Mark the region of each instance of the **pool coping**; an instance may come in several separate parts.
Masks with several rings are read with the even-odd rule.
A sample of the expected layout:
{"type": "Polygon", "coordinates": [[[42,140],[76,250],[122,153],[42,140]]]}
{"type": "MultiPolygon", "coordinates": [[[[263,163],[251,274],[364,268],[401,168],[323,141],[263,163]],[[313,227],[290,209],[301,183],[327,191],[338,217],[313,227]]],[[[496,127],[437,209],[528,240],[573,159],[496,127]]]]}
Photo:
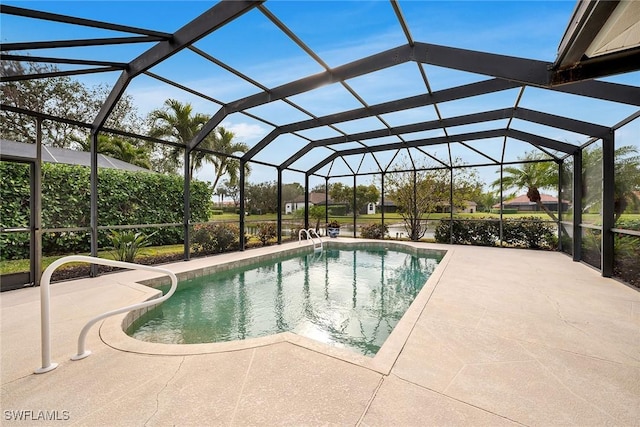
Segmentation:
{"type": "MultiPolygon", "coordinates": [[[[424,252],[436,251],[445,253],[423,287],[374,357],[365,356],[348,349],[333,346],[290,332],[284,332],[268,336],[228,342],[191,344],[166,344],[141,341],[127,335],[125,331],[134,321],[155,306],[106,318],[101,325],[99,333],[102,341],[111,348],[125,352],[150,355],[167,356],[179,356],[234,352],[286,342],[366,368],[385,375],[389,374],[409,337],[418,319],[426,307],[444,272],[455,250],[451,247],[415,242],[388,241],[342,238],[322,240],[327,247],[379,246],[424,252]]],[[[210,257],[206,266],[176,273],[180,280],[196,277],[249,264],[284,255],[309,252],[310,244],[297,245],[287,244],[274,247],[271,251],[255,254],[244,252],[240,258],[232,260],[210,257]]],[[[130,283],[141,291],[145,296],[142,301],[161,297],[161,292],[153,287],[168,283],[167,276],[158,276],[130,283]]]]}

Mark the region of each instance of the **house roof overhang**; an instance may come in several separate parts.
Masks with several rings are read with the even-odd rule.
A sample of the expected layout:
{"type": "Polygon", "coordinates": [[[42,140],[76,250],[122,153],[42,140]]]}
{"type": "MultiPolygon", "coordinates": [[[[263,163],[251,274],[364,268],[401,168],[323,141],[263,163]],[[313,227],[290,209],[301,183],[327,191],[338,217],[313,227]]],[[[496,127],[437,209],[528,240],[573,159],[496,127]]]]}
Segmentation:
{"type": "Polygon", "coordinates": [[[553,67],[552,84],[561,84],[626,72],[636,68],[640,60],[640,2],[631,0],[583,0],[578,2],[558,49],[558,55],[553,67]]]}

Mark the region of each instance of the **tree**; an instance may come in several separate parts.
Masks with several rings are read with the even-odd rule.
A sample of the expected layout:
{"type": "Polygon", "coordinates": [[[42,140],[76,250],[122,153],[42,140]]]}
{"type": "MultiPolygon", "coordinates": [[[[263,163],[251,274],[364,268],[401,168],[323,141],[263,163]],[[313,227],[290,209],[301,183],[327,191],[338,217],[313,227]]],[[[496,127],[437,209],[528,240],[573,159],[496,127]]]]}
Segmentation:
{"type": "MultiPolygon", "coordinates": [[[[234,141],[235,136],[233,132],[229,131],[222,127],[217,127],[212,133],[212,137],[207,139],[210,141],[210,149],[217,153],[207,158],[209,162],[213,164],[215,171],[213,186],[214,190],[222,176],[227,175],[231,184],[236,184],[239,178],[240,161],[229,156],[236,154],[242,154],[248,152],[249,146],[243,142],[234,141]]],[[[249,171],[248,165],[246,165],[245,173],[249,171]]]]}
{"type": "Polygon", "coordinates": [[[486,192],[482,192],[477,196],[479,197],[472,199],[477,203],[479,211],[486,212],[490,212],[492,208],[495,204],[499,202],[499,198],[495,191],[487,191],[486,192]]]}
{"type": "Polygon", "coordinates": [[[329,190],[329,196],[333,201],[335,203],[341,203],[345,205],[348,211],[350,210],[353,203],[353,193],[351,187],[345,185],[339,182],[330,185],[329,190]]]}
{"type": "MultiPolygon", "coordinates": [[[[517,166],[508,166],[503,168],[502,185],[504,189],[514,189],[516,190],[527,189],[527,197],[556,222],[557,218],[541,201],[540,189],[557,187],[558,181],[558,169],[555,163],[550,161],[541,161],[547,159],[543,153],[529,152],[519,159],[528,162],[517,166]]],[[[501,180],[499,178],[492,183],[493,187],[499,188],[501,184],[501,180]]]]}
{"type": "MultiPolygon", "coordinates": [[[[148,117],[151,123],[151,128],[149,132],[149,136],[159,138],[166,138],[185,147],[199,132],[204,124],[209,120],[208,116],[198,113],[194,113],[190,103],[182,103],[174,99],[166,99],[163,109],[157,109],[150,112],[148,117]]],[[[163,169],[171,171],[175,173],[182,163],[180,156],[184,148],[176,147],[165,147],[163,154],[168,156],[163,169]]],[[[191,165],[190,173],[191,178],[198,162],[193,161],[191,165]]]]}
{"type": "Polygon", "coordinates": [[[427,222],[431,213],[436,211],[438,207],[442,206],[443,201],[448,200],[450,187],[448,170],[437,169],[433,170],[393,173],[386,175],[386,180],[389,198],[394,201],[405,224],[405,228],[411,240],[416,241],[424,237],[427,230],[427,222]]]}
{"type": "MultiPolygon", "coordinates": [[[[453,204],[452,209],[463,209],[466,205],[466,201],[471,200],[476,192],[480,185],[476,172],[470,168],[464,168],[458,169],[453,184],[450,179],[450,171],[446,169],[433,169],[433,165],[422,165],[412,172],[404,172],[390,173],[386,175],[386,185],[388,189],[389,199],[394,201],[405,224],[405,228],[412,241],[416,241],[424,237],[427,230],[427,223],[431,214],[450,204],[451,189],[453,185],[453,204]]],[[[409,166],[400,162],[399,166],[400,170],[408,170],[409,166]]],[[[453,163],[458,163],[458,159],[453,163]]]]}
{"type": "Polygon", "coordinates": [[[235,208],[239,205],[239,184],[231,184],[229,180],[224,180],[218,188],[218,194],[224,194],[224,196],[229,197],[233,200],[235,208]]]}
{"type": "Polygon", "coordinates": [[[321,221],[325,220],[327,212],[326,207],[327,206],[319,205],[315,205],[310,207],[309,212],[309,217],[316,220],[315,230],[318,232],[320,224],[321,221]]]}
{"type": "Polygon", "coordinates": [[[321,184],[314,186],[311,190],[312,193],[325,193],[326,187],[326,185],[324,184],[321,184]]]}
{"type": "MultiPolygon", "coordinates": [[[[120,137],[114,136],[108,136],[103,134],[99,134],[98,139],[98,152],[109,156],[147,169],[151,169],[150,151],[148,146],[143,144],[137,145],[120,137]]],[[[91,147],[91,140],[80,142],[80,148],[84,151],[90,151],[91,147]]]]}
{"type": "MultiPolygon", "coordinates": [[[[67,119],[88,123],[92,123],[108,94],[110,89],[105,86],[88,86],[67,76],[61,76],[0,83],[0,88],[4,104],[67,119]]],[[[88,138],[88,129],[61,122],[49,120],[42,126],[43,144],[61,148],[75,148],[88,138]]],[[[0,124],[4,138],[24,142],[34,142],[36,138],[36,121],[33,117],[4,110],[0,111],[0,124]]],[[[127,131],[139,130],[142,126],[142,120],[138,115],[130,96],[125,95],[119,101],[110,115],[105,125],[109,127],[127,131]]],[[[55,65],[46,65],[30,62],[25,65],[20,61],[2,60],[1,76],[39,74],[60,71],[55,65]]]]}
{"type": "Polygon", "coordinates": [[[333,201],[344,204],[347,208],[347,210],[354,210],[355,212],[359,212],[369,203],[376,203],[380,196],[379,191],[375,185],[358,185],[356,188],[356,195],[355,206],[353,206],[354,200],[353,188],[341,183],[335,183],[330,186],[329,195],[333,201]]]}
{"type": "Polygon", "coordinates": [[[250,211],[259,211],[263,213],[272,213],[277,211],[277,184],[274,182],[264,182],[266,183],[252,184],[248,184],[245,189],[246,204],[250,211]]]}
{"type": "Polygon", "coordinates": [[[370,203],[377,203],[380,197],[380,193],[378,189],[375,185],[371,184],[372,185],[358,185],[356,188],[356,202],[355,211],[360,212],[370,203]]]}
{"type": "Polygon", "coordinates": [[[295,183],[282,184],[282,198],[284,202],[294,201],[298,197],[304,195],[304,187],[299,183],[295,182],[295,183]]]}

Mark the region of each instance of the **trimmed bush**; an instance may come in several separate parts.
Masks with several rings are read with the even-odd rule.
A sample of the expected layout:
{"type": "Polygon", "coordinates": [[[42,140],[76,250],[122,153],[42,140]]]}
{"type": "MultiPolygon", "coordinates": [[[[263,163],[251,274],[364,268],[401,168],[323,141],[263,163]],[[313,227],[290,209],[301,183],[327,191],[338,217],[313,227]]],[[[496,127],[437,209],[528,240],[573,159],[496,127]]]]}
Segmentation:
{"type": "MultiPolygon", "coordinates": [[[[183,178],[175,175],[166,175],[147,172],[130,172],[112,169],[99,169],[98,220],[100,225],[125,225],[140,224],[181,223],[183,210],[183,178]]],[[[88,227],[90,223],[90,169],[82,166],[44,163],[42,167],[42,220],[44,228],[61,228],[88,227]]],[[[0,162],[0,176],[2,180],[0,194],[2,208],[0,222],[1,227],[28,225],[29,181],[29,170],[25,165],[8,162],[0,162]]],[[[86,252],[90,250],[88,232],[43,233],[43,253],[47,255],[86,252]]],[[[192,180],[191,193],[191,222],[208,221],[212,192],[207,183],[192,180]]],[[[28,247],[25,243],[29,236],[9,233],[0,238],[2,260],[29,258],[28,247]]],[[[163,229],[143,228],[136,230],[151,236],[149,245],[162,245],[177,244],[183,242],[182,227],[168,227],[163,229]]],[[[109,231],[101,230],[99,234],[99,247],[110,247],[109,231]]]]}
{"type": "Polygon", "coordinates": [[[345,216],[347,212],[346,206],[342,205],[334,205],[336,206],[331,206],[328,208],[328,212],[330,216],[345,216]]]}
{"type": "Polygon", "coordinates": [[[215,209],[210,211],[212,216],[221,215],[223,214],[223,210],[215,209]]]}
{"type": "Polygon", "coordinates": [[[232,250],[237,247],[239,240],[239,229],[238,225],[230,223],[208,223],[195,225],[192,238],[191,246],[193,251],[197,254],[205,254],[220,253],[232,250]]]}
{"type": "Polygon", "coordinates": [[[510,246],[530,248],[533,249],[554,249],[557,245],[557,236],[553,229],[539,219],[540,218],[531,217],[520,221],[511,220],[503,222],[503,242],[510,246]]]}
{"type": "MultiPolygon", "coordinates": [[[[519,212],[518,209],[510,208],[506,208],[502,210],[503,215],[504,214],[516,214],[519,212]]],[[[497,214],[499,214],[501,210],[497,209],[492,209],[491,208],[490,213],[497,214]]]]}
{"type": "Polygon", "coordinates": [[[371,239],[383,239],[388,233],[388,227],[380,223],[370,223],[372,224],[365,225],[361,227],[361,237],[371,239]]]}
{"type": "MultiPolygon", "coordinates": [[[[500,233],[500,223],[498,219],[492,218],[482,218],[484,219],[471,221],[467,220],[441,220],[435,231],[435,238],[437,243],[449,243],[482,246],[494,246],[499,243],[500,233]]],[[[555,233],[555,228],[536,217],[524,217],[517,220],[507,219],[503,221],[503,243],[510,246],[537,249],[554,249],[557,245],[557,237],[555,233]]]]}

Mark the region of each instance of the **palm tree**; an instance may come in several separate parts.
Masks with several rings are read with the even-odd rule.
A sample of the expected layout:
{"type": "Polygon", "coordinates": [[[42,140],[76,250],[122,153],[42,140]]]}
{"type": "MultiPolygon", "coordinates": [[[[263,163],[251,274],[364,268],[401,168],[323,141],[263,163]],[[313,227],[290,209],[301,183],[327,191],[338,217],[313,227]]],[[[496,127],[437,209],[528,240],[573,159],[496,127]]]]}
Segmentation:
{"type": "MultiPolygon", "coordinates": [[[[504,167],[502,181],[503,188],[510,189],[527,189],[527,197],[555,221],[557,221],[557,217],[542,203],[539,189],[557,186],[558,182],[558,173],[554,163],[550,162],[539,162],[547,158],[542,153],[528,152],[521,160],[528,162],[522,164],[518,167],[512,166],[504,167]]],[[[498,188],[501,184],[501,180],[497,179],[491,185],[498,188]]]]}
{"type": "MultiPolygon", "coordinates": [[[[230,185],[237,184],[239,177],[239,161],[230,157],[230,155],[246,153],[249,149],[248,145],[243,142],[238,142],[234,141],[235,134],[220,126],[213,131],[211,137],[202,142],[208,148],[217,153],[208,159],[213,164],[215,171],[215,176],[213,184],[213,188],[215,189],[219,181],[224,175],[228,176],[230,185]]],[[[245,171],[249,172],[248,164],[245,171]]]]}
{"type": "MultiPolygon", "coordinates": [[[[209,116],[199,113],[194,113],[190,103],[182,103],[173,99],[167,99],[164,103],[164,108],[154,110],[148,115],[152,123],[149,136],[160,138],[166,138],[185,146],[198,134],[204,124],[209,120],[209,116]]],[[[169,153],[172,162],[176,169],[181,163],[180,158],[181,148],[177,147],[173,147],[169,153]]],[[[194,171],[201,167],[204,160],[201,157],[191,163],[190,176],[192,177],[194,171]]]]}
{"type": "Polygon", "coordinates": [[[148,149],[143,146],[137,146],[126,141],[120,138],[114,138],[109,138],[109,142],[103,153],[107,154],[115,158],[147,169],[151,169],[150,154],[148,149]]]}
{"type": "MultiPolygon", "coordinates": [[[[150,153],[148,148],[144,146],[138,146],[121,138],[113,136],[99,135],[97,151],[101,153],[122,161],[148,169],[151,169],[150,153]]],[[[91,144],[90,139],[88,140],[79,142],[80,148],[84,151],[91,151],[91,144]]]]}
{"type": "MultiPolygon", "coordinates": [[[[629,206],[636,208],[640,207],[640,200],[636,193],[640,188],[640,156],[636,147],[632,146],[623,146],[615,149],[614,182],[614,213],[616,222],[629,206]]],[[[584,208],[587,209],[600,203],[601,197],[600,193],[602,176],[602,146],[597,146],[592,149],[583,150],[583,193],[585,197],[584,208]]]]}

